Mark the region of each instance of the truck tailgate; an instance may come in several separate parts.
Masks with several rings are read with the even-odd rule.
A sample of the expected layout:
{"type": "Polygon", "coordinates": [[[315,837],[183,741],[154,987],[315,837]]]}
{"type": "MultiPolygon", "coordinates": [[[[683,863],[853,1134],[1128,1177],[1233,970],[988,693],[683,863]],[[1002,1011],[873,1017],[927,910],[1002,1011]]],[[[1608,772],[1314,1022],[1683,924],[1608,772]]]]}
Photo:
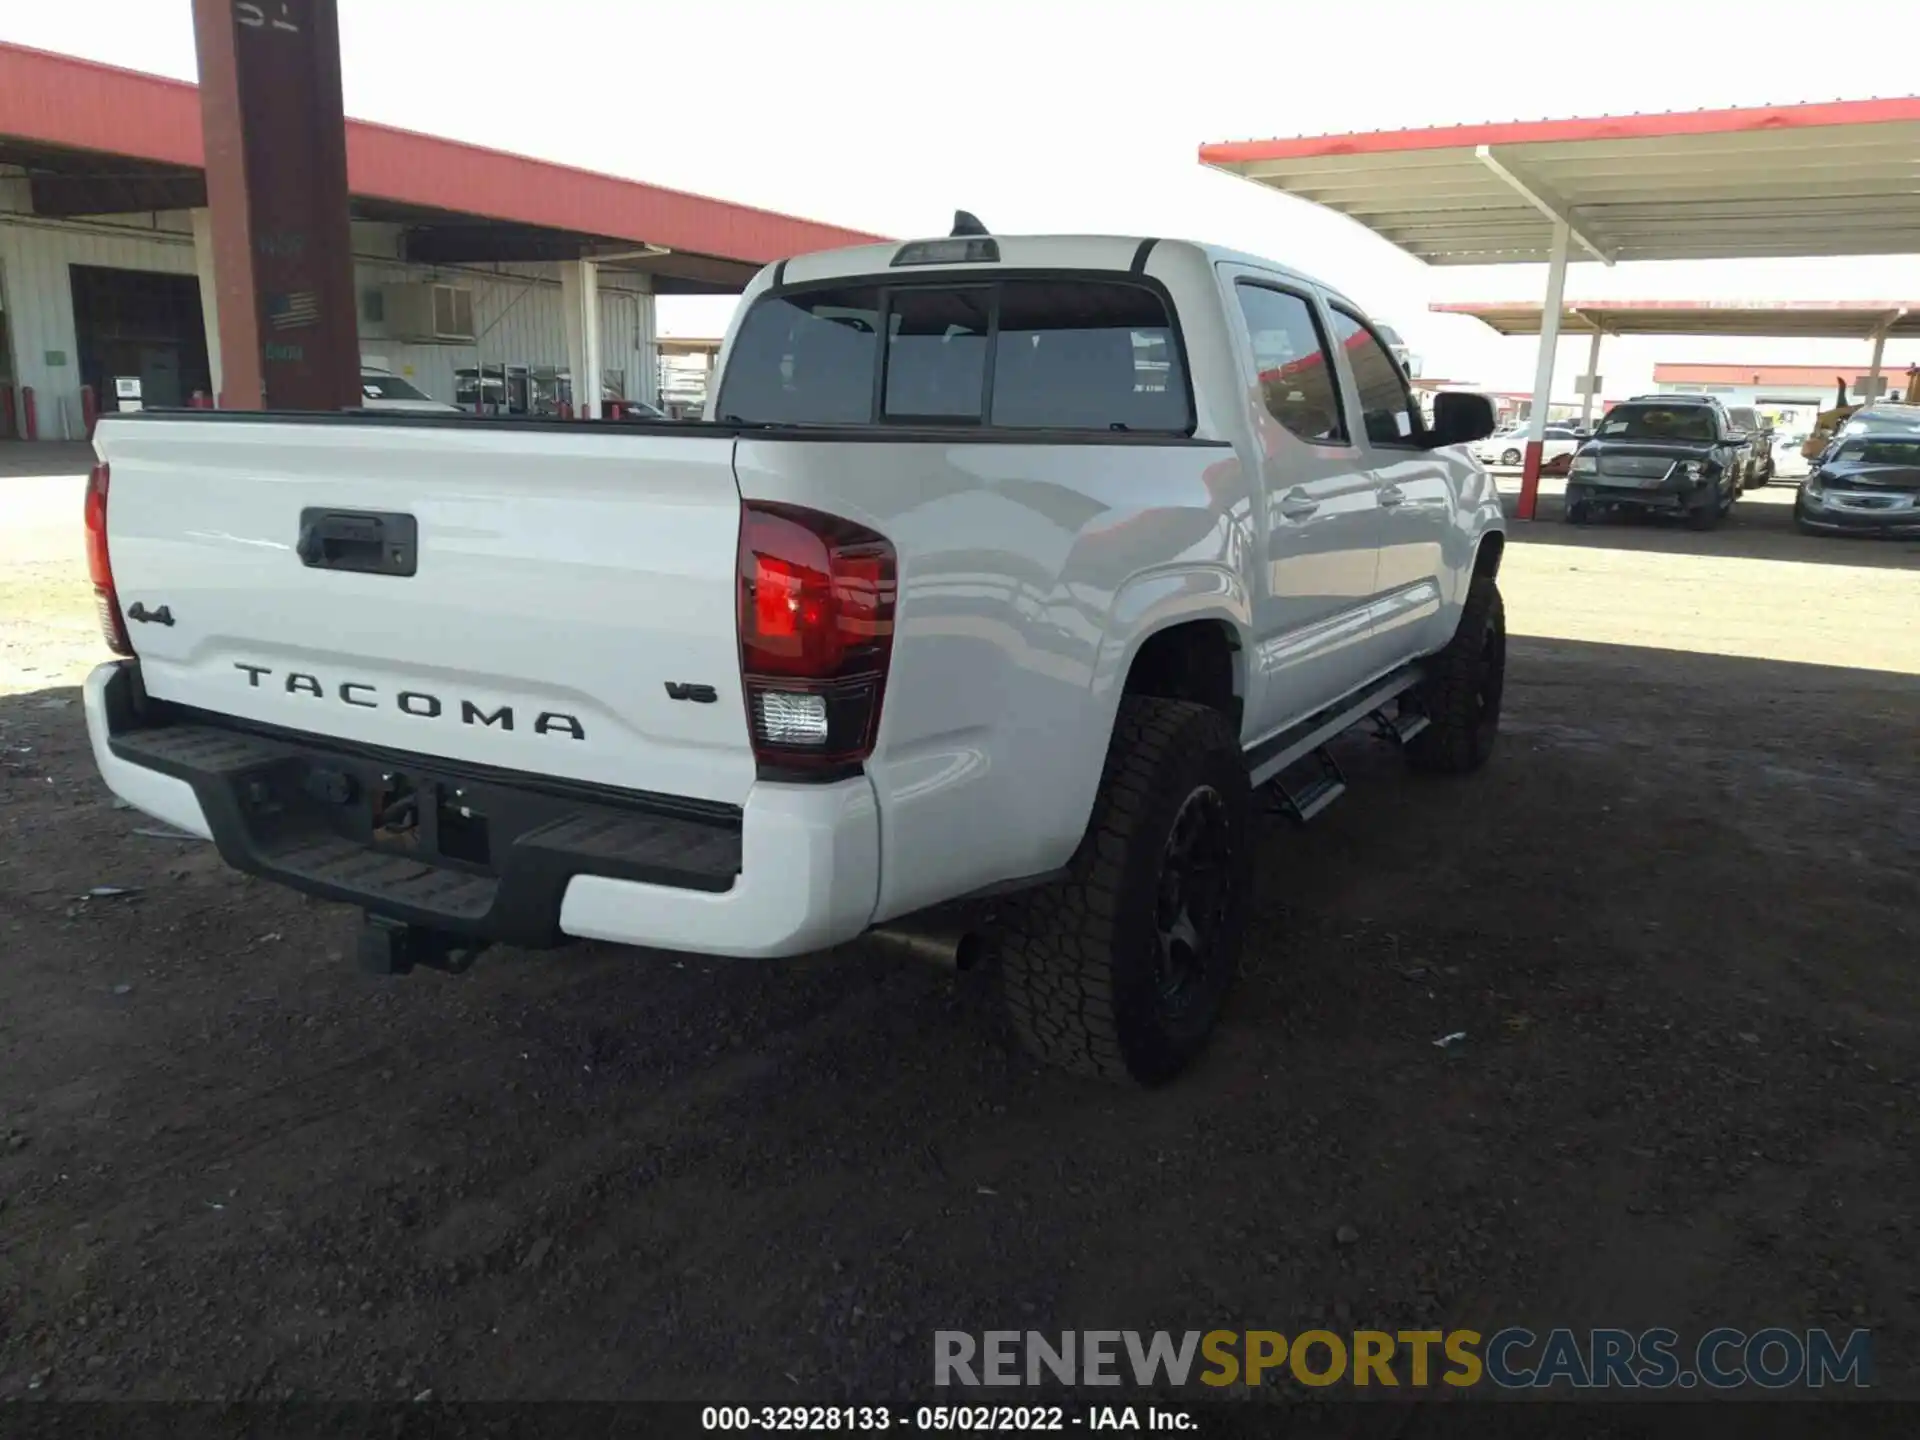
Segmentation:
{"type": "Polygon", "coordinates": [[[558,425],[438,425],[320,416],[313,421],[226,415],[101,423],[95,445],[109,469],[108,541],[122,609],[166,610],[172,623],[129,624],[148,693],[169,702],[337,740],[618,788],[742,805],[756,775],[741,694],[736,629],[736,572],[740,509],[730,436],[558,425]]]}

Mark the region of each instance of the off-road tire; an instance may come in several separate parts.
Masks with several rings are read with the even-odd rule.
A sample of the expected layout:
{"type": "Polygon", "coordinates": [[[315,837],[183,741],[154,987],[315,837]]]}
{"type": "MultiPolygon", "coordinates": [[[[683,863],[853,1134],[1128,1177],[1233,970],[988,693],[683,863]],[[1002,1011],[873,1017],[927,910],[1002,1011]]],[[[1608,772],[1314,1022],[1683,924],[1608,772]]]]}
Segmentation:
{"type": "Polygon", "coordinates": [[[1475,575],[1455,633],[1449,644],[1429,661],[1429,675],[1417,693],[1431,723],[1406,745],[1407,759],[1414,769],[1428,773],[1463,774],[1479,769],[1491,754],[1497,734],[1504,683],[1506,644],[1503,601],[1491,576],[1475,575]]]}
{"type": "Polygon", "coordinates": [[[1726,502],[1716,493],[1707,503],[1690,507],[1686,513],[1686,525],[1692,530],[1704,532],[1716,528],[1731,508],[1731,504],[1726,502]]]}
{"type": "Polygon", "coordinates": [[[1576,526],[1590,525],[1595,517],[1595,504],[1585,491],[1576,489],[1567,491],[1564,500],[1563,518],[1566,523],[1576,526]]]}
{"type": "Polygon", "coordinates": [[[1216,1025],[1239,961],[1252,879],[1249,782],[1241,748],[1230,721],[1215,709],[1182,701],[1128,695],[1121,702],[1089,827],[1064,879],[1021,895],[1004,910],[995,936],[1009,1016],[1024,1045],[1039,1058],[1069,1071],[1112,1080],[1155,1084],[1172,1078],[1200,1053],[1216,1025]],[[1169,839],[1184,807],[1210,787],[1231,845],[1221,885],[1223,916],[1203,979],[1177,1011],[1161,987],[1161,943],[1157,916],[1169,839]]]}

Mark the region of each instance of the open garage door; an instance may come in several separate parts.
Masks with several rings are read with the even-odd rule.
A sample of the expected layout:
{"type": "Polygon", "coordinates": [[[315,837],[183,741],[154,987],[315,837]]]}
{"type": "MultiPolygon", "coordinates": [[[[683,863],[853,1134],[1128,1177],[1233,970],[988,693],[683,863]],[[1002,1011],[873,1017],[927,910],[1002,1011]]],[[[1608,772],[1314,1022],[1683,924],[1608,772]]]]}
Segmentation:
{"type": "Polygon", "coordinates": [[[92,386],[102,412],[117,408],[115,379],[129,376],[140,381],[140,404],[149,407],[180,407],[197,391],[211,393],[212,387],[198,282],[194,276],[102,267],[70,266],[78,357],[82,383],[92,386]]]}

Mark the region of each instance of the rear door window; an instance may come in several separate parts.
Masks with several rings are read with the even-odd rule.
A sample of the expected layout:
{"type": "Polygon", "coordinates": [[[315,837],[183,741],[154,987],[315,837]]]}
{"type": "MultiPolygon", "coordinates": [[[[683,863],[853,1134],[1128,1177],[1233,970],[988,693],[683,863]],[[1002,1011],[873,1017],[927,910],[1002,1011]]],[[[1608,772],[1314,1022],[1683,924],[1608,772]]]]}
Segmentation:
{"type": "Polygon", "coordinates": [[[875,423],[1190,435],[1194,422],[1183,353],[1165,301],[1145,284],[1066,277],[968,283],[824,287],[761,297],[743,321],[723,376],[719,418],[749,423],[847,425],[875,423]]]}
{"type": "Polygon", "coordinates": [[[1329,349],[1311,304],[1299,294],[1243,280],[1235,287],[1249,334],[1262,399],[1271,416],[1296,437],[1315,444],[1345,445],[1348,438],[1329,349]]]}

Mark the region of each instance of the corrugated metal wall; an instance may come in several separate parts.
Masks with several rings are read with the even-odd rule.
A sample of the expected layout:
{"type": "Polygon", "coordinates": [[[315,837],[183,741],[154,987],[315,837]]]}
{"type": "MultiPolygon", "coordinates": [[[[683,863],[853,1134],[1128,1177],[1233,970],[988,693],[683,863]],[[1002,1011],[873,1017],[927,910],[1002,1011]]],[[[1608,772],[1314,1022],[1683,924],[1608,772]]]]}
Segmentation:
{"type": "MultiPolygon", "coordinates": [[[[556,264],[503,265],[482,267],[427,267],[363,258],[356,268],[361,300],[360,333],[363,356],[383,362],[437,399],[454,399],[454,370],[494,364],[565,367],[568,363],[559,274],[556,264]],[[390,330],[384,321],[373,319],[369,293],[389,283],[440,281],[472,289],[479,344],[459,346],[401,344],[387,339],[390,330]]],[[[603,270],[599,276],[602,369],[620,375],[622,396],[653,400],[653,307],[643,277],[603,270]]],[[[393,226],[356,225],[355,250],[362,256],[398,253],[398,232],[393,226]]]]}
{"type": "MultiPolygon", "coordinates": [[[[377,258],[397,251],[398,234],[391,226],[355,225],[356,285],[362,303],[359,324],[362,355],[384,363],[438,400],[454,400],[454,371],[477,363],[563,367],[568,363],[558,266],[428,267],[377,258]],[[388,339],[388,326],[369,317],[369,295],[385,284],[437,280],[473,289],[479,344],[458,346],[402,344],[388,339]]],[[[14,357],[14,384],[35,387],[42,438],[61,439],[61,405],[66,405],[68,434],[80,434],[79,373],[69,266],[75,264],[186,274],[196,271],[190,226],[185,215],[159,216],[158,228],[135,229],[142,221],[91,225],[48,221],[0,210],[0,294],[14,357]]],[[[653,401],[657,391],[653,305],[642,277],[603,270],[599,281],[603,369],[619,373],[623,395],[653,401]]]]}
{"type": "Polygon", "coordinates": [[[41,439],[81,438],[80,375],[69,266],[75,264],[192,275],[195,268],[190,233],[76,227],[0,214],[0,278],[13,357],[13,384],[35,388],[41,439]]]}

